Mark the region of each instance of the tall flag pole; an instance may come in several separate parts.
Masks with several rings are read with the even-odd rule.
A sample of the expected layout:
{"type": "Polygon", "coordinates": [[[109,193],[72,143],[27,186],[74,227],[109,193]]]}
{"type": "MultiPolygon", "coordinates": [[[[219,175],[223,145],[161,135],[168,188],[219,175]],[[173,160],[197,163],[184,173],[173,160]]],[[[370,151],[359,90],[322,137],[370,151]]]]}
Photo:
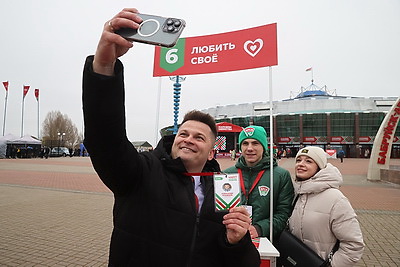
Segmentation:
{"type": "Polygon", "coordinates": [[[37,129],[38,133],[37,134],[37,138],[40,139],[40,121],[39,123],[40,119],[39,106],[39,89],[35,89],[34,93],[37,101],[37,129]]]}
{"type": "Polygon", "coordinates": [[[24,107],[25,97],[29,90],[30,86],[28,85],[23,85],[23,92],[22,109],[22,116],[21,133],[21,137],[23,137],[24,131],[23,132],[24,124],[24,107]]]}
{"type": "Polygon", "coordinates": [[[314,80],[313,77],[313,68],[311,67],[309,68],[307,68],[306,71],[311,71],[312,81],[311,79],[312,84],[314,80]]]}
{"type": "MultiPolygon", "coordinates": [[[[273,157],[274,137],[273,132],[274,134],[273,123],[273,100],[272,79],[272,68],[273,67],[269,66],[269,100],[270,114],[269,116],[270,120],[269,124],[270,124],[270,156],[270,166],[273,166],[273,157]]],[[[274,214],[274,200],[273,195],[274,197],[274,191],[273,180],[274,172],[271,167],[270,176],[270,212],[270,222],[274,222],[273,218],[274,214]]],[[[272,223],[270,225],[270,241],[273,242],[273,230],[274,224],[272,223]]]]}
{"type": "Polygon", "coordinates": [[[4,81],[3,84],[6,91],[5,101],[4,110],[3,128],[3,133],[2,131],[3,136],[5,135],[5,131],[6,119],[7,103],[8,99],[8,89],[9,83],[8,81],[4,81]]]}

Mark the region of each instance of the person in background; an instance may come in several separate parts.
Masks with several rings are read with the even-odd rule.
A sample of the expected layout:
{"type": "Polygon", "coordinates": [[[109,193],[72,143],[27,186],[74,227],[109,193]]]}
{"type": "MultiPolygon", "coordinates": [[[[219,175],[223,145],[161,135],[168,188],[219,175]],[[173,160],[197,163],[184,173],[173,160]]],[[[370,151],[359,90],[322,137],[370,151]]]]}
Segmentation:
{"type": "Polygon", "coordinates": [[[294,209],[289,221],[289,227],[290,231],[318,254],[322,259],[327,259],[337,241],[339,241],[339,247],[330,260],[331,266],[338,267],[353,266],[360,260],[364,249],[364,244],[361,229],[355,213],[349,201],[342,193],[339,188],[343,181],[342,176],[338,169],[331,164],[327,162],[327,157],[325,151],[318,147],[311,146],[300,149],[295,158],[295,177],[293,181],[296,198],[294,209]]]}
{"type": "Polygon", "coordinates": [[[340,149],[338,153],[338,157],[340,158],[341,163],[343,163],[343,158],[345,157],[345,153],[343,149],[340,149]]]}
{"type": "Polygon", "coordinates": [[[267,135],[265,129],[260,126],[253,125],[245,128],[239,135],[239,146],[242,153],[235,165],[224,170],[225,173],[239,173],[242,190],[241,205],[252,206],[252,223],[250,230],[252,238],[261,237],[266,237],[270,238],[270,190],[271,186],[270,181],[270,173],[272,168],[273,174],[273,201],[274,205],[273,216],[273,241],[277,238],[283,230],[292,211],[293,189],[290,173],[286,170],[278,166],[275,157],[273,160],[273,167],[270,166],[270,154],[268,148],[267,135]]]}
{"type": "Polygon", "coordinates": [[[234,161],[236,160],[236,150],[234,149],[232,150],[231,151],[231,160],[234,161]]]}
{"type": "Polygon", "coordinates": [[[44,156],[47,160],[49,156],[51,151],[49,147],[46,146],[44,149],[45,149],[44,156]]]}
{"type": "MultiPolygon", "coordinates": [[[[125,94],[122,62],[118,59],[134,45],[114,32],[119,29],[125,27],[137,29],[142,21],[136,8],[125,8],[105,24],[95,55],[86,59],[83,76],[83,107],[85,131],[84,145],[89,153],[93,165],[100,178],[113,193],[114,197],[113,220],[114,226],[110,245],[109,266],[134,266],[219,267],[224,266],[255,267],[260,265],[260,256],[249,235],[250,216],[244,207],[237,207],[225,212],[215,212],[213,173],[221,170],[213,155],[217,132],[214,119],[208,114],[196,110],[186,114],[175,136],[165,136],[153,151],[139,153],[128,139],[126,134],[125,117],[125,94]]],[[[140,68],[141,62],[135,62],[140,68]]]]}
{"type": "Polygon", "coordinates": [[[367,158],[369,158],[370,150],[367,148],[366,148],[364,153],[364,157],[367,158]]]}

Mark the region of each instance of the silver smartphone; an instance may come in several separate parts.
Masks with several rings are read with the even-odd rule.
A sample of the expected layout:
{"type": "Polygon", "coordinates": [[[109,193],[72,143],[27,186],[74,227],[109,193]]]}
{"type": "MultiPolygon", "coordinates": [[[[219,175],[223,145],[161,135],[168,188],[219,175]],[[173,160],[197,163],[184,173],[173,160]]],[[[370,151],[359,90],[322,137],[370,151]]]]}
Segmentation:
{"type": "Polygon", "coordinates": [[[161,46],[168,47],[173,47],[176,43],[183,30],[186,25],[185,21],[181,19],[143,14],[138,14],[143,20],[138,29],[127,28],[123,28],[116,31],[116,33],[129,40],[132,41],[161,46]]]}

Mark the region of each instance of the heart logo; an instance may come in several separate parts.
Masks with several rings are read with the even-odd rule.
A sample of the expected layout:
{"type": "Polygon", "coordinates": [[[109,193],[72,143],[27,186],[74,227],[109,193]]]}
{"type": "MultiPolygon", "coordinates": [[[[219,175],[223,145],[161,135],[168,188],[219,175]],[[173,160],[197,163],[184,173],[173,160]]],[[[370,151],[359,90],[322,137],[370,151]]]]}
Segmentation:
{"type": "Polygon", "coordinates": [[[250,56],[255,57],[259,52],[262,49],[263,45],[263,40],[261,39],[256,39],[255,41],[251,41],[249,40],[244,43],[244,49],[250,56]]]}

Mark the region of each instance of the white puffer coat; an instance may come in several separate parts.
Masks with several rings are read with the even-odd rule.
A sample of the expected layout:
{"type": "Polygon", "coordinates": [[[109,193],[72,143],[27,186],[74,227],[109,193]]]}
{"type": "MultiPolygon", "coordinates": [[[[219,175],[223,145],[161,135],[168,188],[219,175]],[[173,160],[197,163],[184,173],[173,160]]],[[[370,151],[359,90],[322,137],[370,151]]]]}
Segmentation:
{"type": "Polygon", "coordinates": [[[289,225],[290,231],[304,242],[308,246],[318,253],[322,258],[326,259],[334,246],[337,239],[340,241],[340,247],[333,257],[331,264],[334,267],[352,266],[360,260],[364,249],[363,239],[360,227],[355,213],[349,201],[342,193],[339,188],[343,181],[342,176],[337,168],[328,162],[327,167],[321,170],[308,180],[302,181],[293,180],[295,194],[299,196],[289,221],[289,225]]]}

